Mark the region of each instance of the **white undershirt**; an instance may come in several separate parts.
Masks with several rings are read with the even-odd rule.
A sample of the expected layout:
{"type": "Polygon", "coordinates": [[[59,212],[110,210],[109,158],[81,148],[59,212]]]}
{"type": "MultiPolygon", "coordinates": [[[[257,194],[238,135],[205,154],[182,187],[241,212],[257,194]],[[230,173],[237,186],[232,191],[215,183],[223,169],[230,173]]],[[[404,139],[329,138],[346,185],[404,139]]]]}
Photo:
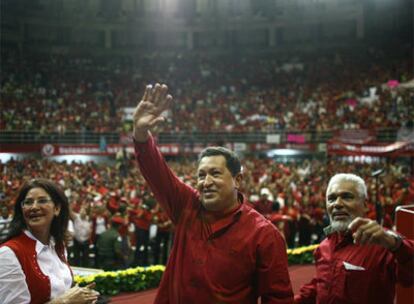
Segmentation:
{"type": "Polygon", "coordinates": [[[99,235],[106,231],[105,218],[100,216],[99,215],[96,219],[96,226],[95,231],[96,235],[99,235]]]}
{"type": "MultiPolygon", "coordinates": [[[[2,246],[0,250],[0,303],[5,304],[17,304],[30,303],[30,293],[25,280],[25,275],[18,260],[13,250],[6,246],[2,246]]],[[[72,283],[72,277],[68,265],[60,260],[55,250],[54,242],[51,240],[50,245],[44,245],[39,241],[28,231],[24,231],[27,236],[36,241],[35,249],[37,254],[37,261],[42,272],[49,277],[51,286],[51,299],[55,298],[63,293],[71,287],[72,283]]]]}
{"type": "Polygon", "coordinates": [[[74,225],[74,237],[77,241],[82,242],[89,240],[91,233],[92,224],[87,218],[83,219],[82,218],[79,214],[75,214],[74,225]]]}

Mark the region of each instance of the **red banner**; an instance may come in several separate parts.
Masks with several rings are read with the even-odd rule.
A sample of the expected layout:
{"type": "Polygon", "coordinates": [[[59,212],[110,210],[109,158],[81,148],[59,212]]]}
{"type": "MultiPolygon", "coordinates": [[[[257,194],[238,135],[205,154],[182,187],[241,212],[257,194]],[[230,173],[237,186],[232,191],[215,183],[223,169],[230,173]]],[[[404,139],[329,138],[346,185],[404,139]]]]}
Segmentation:
{"type": "MultiPolygon", "coordinates": [[[[0,152],[3,153],[40,153],[44,156],[75,155],[84,155],[105,156],[114,155],[122,149],[123,145],[117,144],[109,144],[103,149],[97,144],[70,145],[56,144],[2,144],[0,152]]],[[[171,156],[178,155],[180,151],[180,148],[178,144],[159,144],[160,151],[165,155],[171,156]]],[[[127,145],[126,149],[128,153],[133,153],[135,148],[131,145],[127,145]]]]}
{"type": "Polygon", "coordinates": [[[353,144],[366,144],[375,140],[376,136],[375,132],[373,130],[357,129],[348,129],[346,130],[341,130],[336,133],[334,139],[335,142],[339,142],[353,144]]]}

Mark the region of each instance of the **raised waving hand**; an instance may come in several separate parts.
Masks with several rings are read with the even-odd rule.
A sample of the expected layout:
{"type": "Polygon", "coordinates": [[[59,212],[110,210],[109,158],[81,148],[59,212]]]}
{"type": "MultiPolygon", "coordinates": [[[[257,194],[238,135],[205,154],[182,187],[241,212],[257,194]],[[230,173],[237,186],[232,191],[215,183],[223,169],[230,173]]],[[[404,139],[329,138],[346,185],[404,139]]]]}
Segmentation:
{"type": "Polygon", "coordinates": [[[167,94],[168,88],[165,84],[160,84],[156,83],[155,86],[147,85],[143,96],[141,100],[138,104],[135,110],[133,117],[133,135],[136,141],[141,142],[145,142],[148,137],[148,132],[159,123],[164,121],[166,119],[161,114],[170,107],[172,100],[172,95],[167,94]]]}

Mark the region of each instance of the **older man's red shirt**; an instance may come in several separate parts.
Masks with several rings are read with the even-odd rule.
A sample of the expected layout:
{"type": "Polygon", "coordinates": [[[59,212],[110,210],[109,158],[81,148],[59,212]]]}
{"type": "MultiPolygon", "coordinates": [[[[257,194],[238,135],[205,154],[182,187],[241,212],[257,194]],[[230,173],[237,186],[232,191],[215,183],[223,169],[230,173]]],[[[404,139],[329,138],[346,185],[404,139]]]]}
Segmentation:
{"type": "Polygon", "coordinates": [[[399,251],[392,252],[378,245],[360,245],[354,244],[351,234],[330,233],[327,237],[314,252],[316,271],[316,276],[301,288],[299,294],[295,296],[295,303],[300,304],[346,304],[351,303],[372,304],[376,303],[389,304],[394,304],[395,286],[397,282],[404,286],[411,286],[414,281],[413,271],[414,267],[414,240],[404,239],[399,251]]]}

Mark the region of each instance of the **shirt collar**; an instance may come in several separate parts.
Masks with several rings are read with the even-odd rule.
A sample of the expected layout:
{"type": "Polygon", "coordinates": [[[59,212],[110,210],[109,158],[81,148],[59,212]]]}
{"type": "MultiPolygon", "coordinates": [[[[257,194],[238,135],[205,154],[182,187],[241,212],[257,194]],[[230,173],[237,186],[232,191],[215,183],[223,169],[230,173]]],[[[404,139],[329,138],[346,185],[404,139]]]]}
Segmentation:
{"type": "Polygon", "coordinates": [[[333,228],[329,225],[323,229],[325,234],[328,238],[336,240],[335,243],[336,243],[335,247],[338,248],[345,246],[350,243],[353,243],[353,240],[352,233],[349,231],[342,232],[338,233],[332,229],[333,228]]]}
{"type": "Polygon", "coordinates": [[[330,225],[324,228],[323,229],[324,232],[326,236],[330,235],[330,234],[334,233],[334,232],[331,226],[330,225]]]}
{"type": "Polygon", "coordinates": [[[211,230],[210,237],[212,237],[218,233],[220,231],[226,228],[231,225],[238,220],[241,214],[244,209],[245,204],[244,203],[244,197],[239,191],[238,194],[238,201],[239,203],[237,207],[236,207],[232,210],[226,215],[218,220],[210,224],[211,230]]]}
{"type": "Polygon", "coordinates": [[[240,203],[237,207],[224,217],[215,222],[211,224],[211,230],[212,234],[214,234],[219,231],[225,228],[230,225],[238,219],[240,215],[241,211],[241,205],[240,203]]]}
{"type": "Polygon", "coordinates": [[[55,247],[55,242],[53,237],[51,237],[49,244],[50,245],[46,245],[41,242],[28,230],[24,230],[24,233],[30,238],[35,241],[36,241],[36,247],[35,245],[36,254],[39,254],[41,251],[49,248],[52,249],[55,247]]]}
{"type": "MultiPolygon", "coordinates": [[[[331,234],[338,232],[334,230],[330,224],[329,226],[328,226],[324,228],[323,229],[324,232],[326,236],[333,235],[331,234]]],[[[345,236],[350,235],[349,230],[342,232],[341,232],[338,234],[345,236]]]]}

